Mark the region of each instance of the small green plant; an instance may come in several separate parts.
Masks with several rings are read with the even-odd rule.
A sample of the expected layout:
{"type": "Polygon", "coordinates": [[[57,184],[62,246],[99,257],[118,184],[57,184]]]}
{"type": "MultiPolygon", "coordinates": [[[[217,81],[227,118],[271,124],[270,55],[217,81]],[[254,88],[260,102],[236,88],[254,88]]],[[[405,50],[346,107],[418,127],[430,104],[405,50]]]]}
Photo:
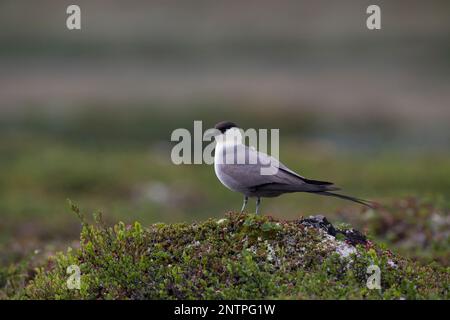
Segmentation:
{"type": "MultiPolygon", "coordinates": [[[[45,266],[38,268],[36,276],[28,284],[22,294],[22,298],[41,299],[252,299],[275,298],[312,299],[408,299],[449,298],[449,270],[436,266],[420,266],[373,244],[352,246],[343,239],[331,236],[322,230],[302,225],[299,220],[289,221],[276,221],[268,217],[233,213],[220,220],[210,219],[201,223],[183,224],[154,224],[145,229],[138,223],[127,225],[120,223],[111,227],[105,226],[99,214],[94,225],[83,221],[79,248],[52,256],[45,266]],[[381,270],[381,289],[372,290],[367,287],[367,267],[375,263],[381,270]],[[70,264],[80,267],[80,289],[67,289],[67,268],[70,264]]],[[[72,203],[72,210],[83,219],[78,207],[72,203]]]]}

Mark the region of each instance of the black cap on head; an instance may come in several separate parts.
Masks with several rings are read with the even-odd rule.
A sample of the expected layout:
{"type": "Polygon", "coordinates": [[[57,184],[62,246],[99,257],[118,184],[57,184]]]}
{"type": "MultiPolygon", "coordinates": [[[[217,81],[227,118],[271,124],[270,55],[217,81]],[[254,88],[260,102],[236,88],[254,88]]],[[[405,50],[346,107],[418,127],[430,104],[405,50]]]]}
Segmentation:
{"type": "Polygon", "coordinates": [[[237,127],[235,123],[227,121],[223,121],[221,122],[220,122],[215,125],[215,129],[219,130],[221,133],[225,133],[225,131],[231,128],[236,127],[237,127]]]}

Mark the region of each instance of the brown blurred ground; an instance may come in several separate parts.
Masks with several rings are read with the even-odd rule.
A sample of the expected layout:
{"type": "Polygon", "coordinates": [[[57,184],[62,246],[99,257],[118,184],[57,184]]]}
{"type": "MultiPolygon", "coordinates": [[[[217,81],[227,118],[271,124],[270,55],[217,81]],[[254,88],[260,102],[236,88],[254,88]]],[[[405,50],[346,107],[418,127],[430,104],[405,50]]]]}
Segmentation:
{"type": "Polygon", "coordinates": [[[128,108],[131,101],[170,101],[225,100],[231,105],[237,101],[248,101],[254,104],[264,103],[274,108],[299,108],[345,118],[371,114],[398,119],[416,126],[443,127],[450,119],[450,45],[448,40],[450,35],[449,2],[442,1],[374,1],[382,7],[382,31],[368,31],[365,26],[367,1],[341,1],[337,4],[326,1],[282,1],[133,1],[125,3],[121,1],[77,1],[82,9],[82,31],[68,31],[65,27],[67,1],[0,1],[0,111],[17,110],[24,106],[34,106],[63,110],[76,107],[81,103],[94,101],[120,108],[128,108]]]}

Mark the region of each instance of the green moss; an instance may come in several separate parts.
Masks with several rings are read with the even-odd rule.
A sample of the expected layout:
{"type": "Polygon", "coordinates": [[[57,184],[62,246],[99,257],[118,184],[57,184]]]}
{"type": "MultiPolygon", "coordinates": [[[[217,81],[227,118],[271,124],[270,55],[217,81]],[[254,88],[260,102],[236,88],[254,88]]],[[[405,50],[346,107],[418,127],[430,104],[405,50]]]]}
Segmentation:
{"type": "Polygon", "coordinates": [[[438,266],[420,266],[371,243],[354,247],[346,243],[344,239],[336,239],[322,230],[302,225],[301,220],[287,221],[276,221],[269,217],[231,213],[224,219],[218,220],[210,219],[202,223],[184,224],[154,224],[145,229],[138,223],[127,225],[120,223],[112,227],[105,227],[98,216],[94,225],[84,223],[79,248],[52,256],[46,267],[41,267],[25,289],[22,298],[43,299],[259,299],[266,298],[311,299],[394,299],[449,298],[449,270],[438,266]],[[367,289],[367,267],[375,263],[381,270],[381,289],[367,289]],[[78,265],[81,272],[80,290],[68,290],[66,282],[69,276],[66,272],[69,265],[78,265]]]}

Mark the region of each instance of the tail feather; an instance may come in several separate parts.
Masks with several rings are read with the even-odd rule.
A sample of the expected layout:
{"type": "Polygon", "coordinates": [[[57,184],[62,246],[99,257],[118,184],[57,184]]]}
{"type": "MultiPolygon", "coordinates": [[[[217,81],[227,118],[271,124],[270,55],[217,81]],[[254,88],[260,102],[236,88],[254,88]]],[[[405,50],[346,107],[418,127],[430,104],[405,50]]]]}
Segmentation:
{"type": "Polygon", "coordinates": [[[343,199],[348,200],[361,204],[370,208],[374,208],[374,204],[371,202],[367,200],[365,200],[350,196],[336,193],[325,191],[320,191],[315,193],[328,196],[331,196],[343,199]]]}
{"type": "Polygon", "coordinates": [[[333,182],[322,181],[309,179],[302,177],[301,179],[305,182],[312,185],[323,185],[321,186],[329,185],[333,185],[333,182]]]}

